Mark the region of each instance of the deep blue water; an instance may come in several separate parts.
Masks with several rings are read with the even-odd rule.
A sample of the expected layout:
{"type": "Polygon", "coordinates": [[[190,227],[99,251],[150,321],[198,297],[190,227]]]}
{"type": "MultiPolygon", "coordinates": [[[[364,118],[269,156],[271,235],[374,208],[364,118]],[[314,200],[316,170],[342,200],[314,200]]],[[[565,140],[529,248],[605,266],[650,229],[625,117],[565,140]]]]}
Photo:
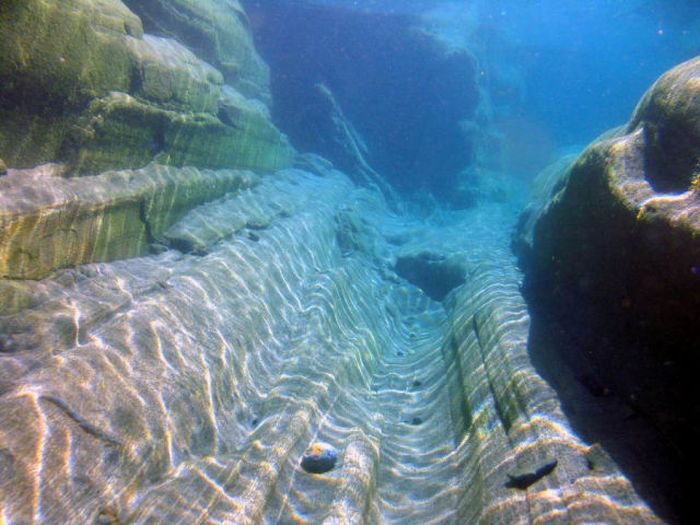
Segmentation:
{"type": "Polygon", "coordinates": [[[524,1],[508,0],[463,2],[432,0],[317,0],[308,3],[285,0],[247,1],[260,51],[271,66],[276,120],[300,149],[320,151],[348,170],[337,147],[329,144],[330,131],[309,117],[320,105],[310,94],[317,83],[327,86],[366,145],[369,164],[405,193],[427,191],[455,206],[468,205],[473,199],[455,189],[478,184],[479,173],[499,172],[529,179],[565,151],[582,147],[607,130],[626,122],[642,94],[662,72],[700,53],[700,3],[691,1],[622,1],[600,0],[524,1]],[[456,51],[447,57],[434,48],[436,40],[456,51]],[[417,37],[416,31],[429,31],[431,38],[417,37]]]}

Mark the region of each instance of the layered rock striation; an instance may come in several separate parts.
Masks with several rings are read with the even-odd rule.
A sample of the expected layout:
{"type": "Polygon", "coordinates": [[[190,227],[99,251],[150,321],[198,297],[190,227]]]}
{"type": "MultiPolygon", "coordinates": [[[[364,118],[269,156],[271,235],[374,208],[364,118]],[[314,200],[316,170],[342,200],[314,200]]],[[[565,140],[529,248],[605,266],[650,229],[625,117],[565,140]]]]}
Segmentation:
{"type": "MultiPolygon", "coordinates": [[[[654,524],[662,522],[602,446],[577,436],[554,391],[531,364],[532,327],[507,237],[516,213],[513,202],[490,203],[448,216],[421,217],[391,211],[381,192],[369,185],[361,188],[317,155],[298,156],[268,117],[267,70],[253,49],[247,19],[236,0],[187,0],[126,2],[136,14],[118,0],[11,0],[0,5],[0,27],[9,44],[0,57],[0,292],[0,521],[11,523],[446,523],[593,522],[654,524]],[[332,450],[332,465],[304,470],[302,458],[332,450]]],[[[593,148],[572,167],[565,184],[545,185],[555,200],[536,219],[531,244],[538,247],[550,215],[588,161],[598,167],[607,158],[635,167],[641,132],[606,143],[617,156],[593,148]]],[[[671,97],[653,97],[638,110],[640,130],[654,127],[652,165],[667,165],[663,122],[666,100],[687,100],[670,87],[671,97]]],[[[654,207],[636,211],[635,222],[685,225],[695,216],[663,206],[695,196],[693,188],[654,207]]],[[[694,83],[693,64],[671,73],[669,86],[694,83]]],[[[470,59],[441,55],[472,72],[470,59]]]]}
{"type": "Polygon", "coordinates": [[[495,207],[457,217],[447,231],[425,220],[390,214],[378,192],[354,188],[349,179],[334,170],[317,170],[317,174],[295,169],[278,172],[257,185],[195,208],[167,230],[166,238],[187,240],[194,249],[66,269],[43,281],[12,281],[18,302],[0,318],[3,350],[0,354],[0,459],[4,474],[0,481],[0,498],[7,521],[79,523],[110,520],[120,523],[257,523],[271,521],[310,523],[491,523],[585,521],[616,523],[660,523],[599,446],[587,446],[571,430],[554,393],[529,364],[527,349],[529,318],[505,235],[513,214],[495,207]],[[392,271],[400,255],[422,250],[461,260],[466,278],[439,303],[392,271]],[[305,452],[320,442],[338,451],[333,469],[320,475],[304,471],[301,464],[305,452]],[[357,218],[350,238],[346,228],[351,216],[357,218]]]}
{"type": "MultiPolygon", "coordinates": [[[[0,61],[0,155],[10,167],[31,167],[44,162],[66,162],[71,172],[94,174],[107,169],[140,167],[153,160],[178,166],[191,165],[207,168],[254,168],[273,170],[291,162],[292,150],[286,139],[271,123],[265,105],[248,102],[247,98],[266,98],[266,69],[252,48],[250,32],[240,22],[225,29],[217,10],[205,9],[199,18],[217,27],[217,39],[227,49],[243,49],[251,64],[259,62],[259,67],[239,67],[234,86],[225,87],[223,74],[176,40],[144,34],[141,20],[119,0],[94,1],[89,0],[5,2],[0,13],[0,29],[6,42],[0,61]],[[231,96],[238,84],[247,86],[243,96],[231,96]]],[[[226,5],[215,3],[219,11],[228,9],[226,5]]]]}

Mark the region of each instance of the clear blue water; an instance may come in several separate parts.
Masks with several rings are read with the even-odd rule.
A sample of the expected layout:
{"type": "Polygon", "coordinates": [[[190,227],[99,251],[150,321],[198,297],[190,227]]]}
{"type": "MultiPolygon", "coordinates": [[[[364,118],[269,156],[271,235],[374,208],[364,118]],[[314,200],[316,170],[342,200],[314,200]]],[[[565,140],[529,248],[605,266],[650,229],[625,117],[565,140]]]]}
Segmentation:
{"type": "MultiPolygon", "coordinates": [[[[537,174],[564,174],[564,166],[599,135],[627,122],[641,97],[662,73],[700,54],[700,0],[240,0],[211,0],[123,0],[136,13],[119,27],[120,0],[84,0],[70,15],[103,3],[117,9],[102,20],[124,59],[123,83],[98,95],[82,88],[94,64],[70,54],[38,56],[26,45],[0,67],[0,117],[12,124],[0,127],[0,257],[0,410],[0,523],[508,523],[516,521],[570,522],[683,523],[693,497],[682,477],[697,438],[695,393],[682,390],[698,378],[688,356],[696,340],[692,304],[700,305],[700,246],[697,242],[699,121],[682,118],[639,139],[619,136],[605,155],[630,161],[642,198],[623,210],[598,165],[579,169],[601,185],[550,177],[547,194],[527,195],[537,174]],[[222,53],[206,10],[223,6],[243,55],[222,53]],[[70,157],[92,153],[107,166],[79,173],[70,157]],[[579,182],[567,197],[545,209],[551,190],[579,182]],[[517,229],[537,222],[544,229],[538,245],[517,229]],[[36,166],[16,152],[26,149],[47,147],[36,166]],[[689,223],[663,230],[667,209],[689,223]],[[667,177],[674,195],[654,193],[667,177]],[[59,128],[53,146],[40,133],[59,128]],[[77,92],[54,85],[54,72],[77,92]],[[241,74],[236,60],[254,62],[241,74]],[[146,38],[128,26],[143,23],[146,38]]],[[[9,12],[31,26],[33,13],[19,0],[0,0],[0,23],[9,12]]],[[[89,36],[96,22],[85,15],[76,24],[89,36]]]]}
{"type": "MultiPolygon", "coordinates": [[[[700,3],[689,1],[515,1],[511,0],[462,2],[448,1],[360,1],[318,0],[310,3],[324,8],[298,15],[308,3],[278,1],[249,3],[254,14],[258,3],[268,13],[281,13],[268,16],[258,29],[259,46],[272,68],[273,77],[288,64],[294,64],[295,81],[278,84],[278,109],[285,120],[285,97],[291,97],[290,106],[300,106],[292,91],[296,88],[307,91],[310,83],[320,81],[328,83],[351,119],[372,147],[385,140],[406,148],[387,159],[380,154],[375,157],[376,167],[399,184],[426,186],[440,193],[449,193],[433,179],[442,178],[448,187],[455,183],[454,172],[475,159],[456,145],[432,150],[415,166],[404,162],[419,149],[433,146],[392,136],[386,113],[416,112],[415,119],[403,121],[403,129],[431,133],[429,113],[441,121],[440,108],[453,113],[460,107],[464,118],[473,118],[474,107],[484,101],[478,96],[463,102],[452,100],[441,106],[430,96],[424,56],[392,52],[405,46],[399,26],[415,24],[427,29],[449,45],[464,49],[476,59],[476,83],[488,93],[493,128],[506,134],[513,152],[507,169],[527,177],[535,174],[565,148],[580,148],[605,131],[626,122],[642,94],[663,71],[700,53],[700,3]],[[400,84],[387,98],[386,84],[393,82],[400,84]],[[392,107],[392,99],[398,99],[399,107],[392,107]],[[428,170],[444,164],[444,170],[428,170]],[[398,166],[394,156],[405,161],[398,166]],[[414,97],[405,93],[420,90],[414,97]]],[[[444,85],[460,78],[441,79],[435,96],[446,98],[460,96],[444,85]]],[[[448,129],[438,129],[434,141],[454,141],[457,134],[448,129]]],[[[466,85],[472,78],[462,78],[466,85]]]]}

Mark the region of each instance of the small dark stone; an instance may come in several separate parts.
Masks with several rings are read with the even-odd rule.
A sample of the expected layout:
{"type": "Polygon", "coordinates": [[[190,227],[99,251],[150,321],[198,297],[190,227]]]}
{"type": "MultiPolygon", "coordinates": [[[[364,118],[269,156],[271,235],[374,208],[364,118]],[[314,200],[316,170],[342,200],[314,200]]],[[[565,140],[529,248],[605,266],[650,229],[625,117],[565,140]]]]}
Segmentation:
{"type": "Polygon", "coordinates": [[[521,474],[514,475],[508,474],[508,481],[503,485],[507,488],[522,490],[526,490],[533,484],[552,472],[556,467],[558,463],[557,459],[547,463],[546,463],[538,468],[533,472],[528,472],[521,474]]]}
{"type": "Polygon", "coordinates": [[[258,418],[254,418],[251,422],[251,426],[254,427],[255,427],[259,424],[259,420],[258,418]]]}
{"type": "Polygon", "coordinates": [[[422,424],[423,420],[419,417],[413,417],[410,423],[415,426],[422,424]]]}
{"type": "Polygon", "coordinates": [[[260,239],[260,237],[254,233],[252,232],[248,232],[248,239],[249,239],[254,242],[258,242],[260,239]]]}
{"type": "Polygon", "coordinates": [[[311,444],[304,454],[301,460],[301,467],[307,472],[315,474],[325,473],[334,468],[337,460],[337,452],[335,448],[329,444],[320,442],[316,442],[311,444]]]}
{"type": "Polygon", "coordinates": [[[412,384],[413,387],[416,388],[421,386],[422,384],[423,383],[419,380],[414,380],[412,384]]]}
{"type": "Polygon", "coordinates": [[[397,351],[396,354],[397,356],[402,357],[405,355],[403,351],[397,351]]]}
{"type": "Polygon", "coordinates": [[[17,346],[10,335],[0,333],[0,353],[12,353],[17,350],[17,346]]]}

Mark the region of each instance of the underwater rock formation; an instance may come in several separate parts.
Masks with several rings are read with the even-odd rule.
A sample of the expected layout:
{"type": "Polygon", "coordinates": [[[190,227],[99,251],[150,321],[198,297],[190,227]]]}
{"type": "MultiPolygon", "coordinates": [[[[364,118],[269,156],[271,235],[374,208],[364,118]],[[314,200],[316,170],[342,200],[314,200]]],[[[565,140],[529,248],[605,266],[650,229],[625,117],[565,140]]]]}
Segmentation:
{"type": "Polygon", "coordinates": [[[460,260],[455,260],[438,253],[432,253],[428,251],[413,252],[399,253],[396,261],[395,270],[397,274],[423,290],[427,296],[436,301],[442,301],[449,292],[465,282],[465,269],[460,260]]]}
{"type": "Polygon", "coordinates": [[[527,356],[528,318],[506,234],[511,212],[474,210],[455,223],[452,231],[438,239],[432,224],[389,213],[377,191],[355,188],[346,176],[317,164],[317,175],[296,169],[277,173],[255,186],[182,217],[187,230],[208,239],[204,256],[184,255],[178,251],[63,270],[42,281],[11,281],[20,300],[0,318],[0,415],[1,505],[10,522],[86,523],[108,515],[121,522],[257,523],[270,520],[340,523],[424,522],[509,524],[524,518],[551,524],[566,520],[620,523],[659,523],[604,453],[573,435],[552,391],[531,366],[527,356]],[[448,254],[457,246],[467,254],[465,282],[439,304],[383,266],[419,239],[448,254]],[[336,217],[351,208],[377,229],[351,253],[341,251],[336,217]],[[319,440],[337,449],[335,469],[313,476],[300,470],[304,450],[319,440]],[[558,466],[521,491],[505,486],[518,471],[534,472],[555,459],[558,466]],[[197,219],[224,205],[235,213],[209,225],[197,219]],[[236,228],[257,226],[255,239],[236,228]],[[403,245],[395,243],[406,231],[411,235],[403,245]],[[223,234],[208,238],[211,227],[223,234]]]}
{"type": "MultiPolygon", "coordinates": [[[[586,522],[656,524],[660,521],[601,445],[586,443],[573,431],[555,392],[533,368],[528,351],[531,324],[508,236],[515,214],[512,202],[485,201],[478,207],[428,217],[396,212],[373,184],[360,187],[317,154],[297,155],[269,118],[266,71],[252,47],[246,18],[236,0],[127,1],[147,26],[118,0],[9,0],[0,6],[0,28],[9,45],[0,55],[0,155],[10,167],[0,179],[0,520],[4,523],[325,523],[537,523],[586,522]],[[319,455],[331,449],[317,475],[304,472],[304,451],[319,455]]],[[[467,53],[447,54],[430,37],[401,33],[441,64],[462,112],[471,112],[474,65],[467,53]]],[[[438,121],[452,110],[437,103],[444,76],[437,75],[429,88],[438,121]]],[[[408,97],[402,126],[426,118],[412,113],[408,97]]],[[[450,144],[438,144],[430,155],[453,149],[461,136],[450,136],[450,144]]],[[[456,165],[469,155],[469,146],[445,160],[456,165]]],[[[401,93],[406,81],[400,74],[392,92],[401,93]]],[[[410,128],[414,145],[423,130],[410,128]]]]}
{"type": "Polygon", "coordinates": [[[60,178],[60,166],[46,165],[32,170],[13,170],[12,174],[0,179],[0,278],[23,279],[41,279],[56,269],[88,263],[140,256],[148,253],[150,244],[163,240],[164,231],[191,208],[230,192],[253,185],[259,180],[252,173],[234,170],[214,171],[151,165],[143,169],[108,172],[97,176],[72,178],[60,178]]]}
{"type": "MultiPolygon", "coordinates": [[[[584,397],[565,400],[572,412],[578,410],[582,435],[604,442],[654,503],[683,512],[682,505],[689,505],[689,496],[677,484],[697,454],[699,402],[692,393],[697,374],[697,322],[700,309],[700,199],[698,162],[700,142],[700,59],[694,59],[667,72],[651,87],[638,106],[628,126],[589,146],[568,169],[533,228],[532,249],[526,252],[527,288],[540,334],[561,334],[545,361],[562,361],[575,371],[576,379],[602,404],[608,403],[608,419],[617,419],[615,423],[590,425],[599,414],[583,416],[584,397]],[[634,433],[619,430],[631,418],[639,421],[634,433]]],[[[560,372],[549,371],[561,387],[560,372]]]]}
{"type": "Polygon", "coordinates": [[[268,104],[271,100],[269,89],[269,67],[259,56],[253,44],[248,17],[238,0],[125,0],[125,4],[142,18],[146,31],[176,39],[186,45],[204,60],[212,64],[223,73],[226,82],[242,93],[246,97],[258,99],[268,104]]]}
{"type": "MultiPolygon", "coordinates": [[[[265,109],[241,96],[232,96],[235,88],[223,86],[223,75],[174,40],[144,35],[141,20],[119,0],[93,2],[86,0],[11,1],[0,12],[0,30],[7,42],[0,59],[0,154],[11,167],[31,167],[44,162],[67,162],[70,172],[94,174],[107,169],[141,167],[153,160],[178,166],[191,165],[207,168],[254,168],[273,170],[291,163],[293,153],[285,137],[273,126],[265,109]]],[[[250,33],[240,28],[232,33],[238,36],[241,46],[230,46],[235,49],[247,48],[252,55],[250,33]]],[[[237,83],[245,83],[247,73],[258,75],[256,68],[240,68],[237,83]]]]}
{"type": "Polygon", "coordinates": [[[480,98],[477,82],[477,66],[475,58],[465,50],[452,48],[420,28],[420,20],[400,14],[369,13],[300,1],[267,1],[249,0],[246,4],[250,12],[255,38],[261,53],[271,66],[272,89],[275,101],[273,112],[276,120],[298,149],[323,154],[344,170],[348,170],[345,153],[317,129],[330,129],[326,94],[314,87],[320,83],[330,90],[347,118],[363,138],[367,146],[366,161],[398,189],[410,192],[426,189],[443,196],[453,190],[458,172],[471,163],[474,152],[474,135],[463,127],[463,121],[473,120],[480,98]]]}
{"type": "Polygon", "coordinates": [[[531,184],[527,204],[520,215],[518,224],[513,234],[512,245],[515,253],[520,257],[520,261],[523,266],[527,266],[533,247],[533,239],[535,227],[538,221],[546,211],[552,199],[563,187],[566,183],[566,178],[568,174],[568,169],[576,159],[577,155],[566,155],[548,166],[538,174],[531,184]]]}

